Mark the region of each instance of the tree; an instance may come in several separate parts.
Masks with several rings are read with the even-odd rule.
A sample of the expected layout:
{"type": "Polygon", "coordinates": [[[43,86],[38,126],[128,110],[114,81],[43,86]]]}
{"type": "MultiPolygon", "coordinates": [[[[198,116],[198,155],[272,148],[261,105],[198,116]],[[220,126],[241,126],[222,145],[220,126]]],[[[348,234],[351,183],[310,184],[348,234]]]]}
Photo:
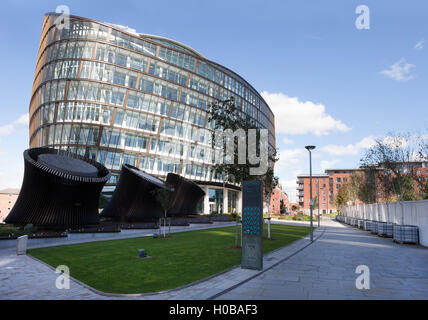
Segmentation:
{"type": "MultiPolygon", "coordinates": [[[[208,111],[208,122],[213,130],[211,138],[212,146],[215,151],[214,155],[221,154],[221,161],[216,161],[214,165],[214,171],[216,175],[221,175],[225,182],[234,183],[241,185],[244,181],[261,179],[264,184],[264,197],[265,201],[269,201],[272,190],[278,185],[278,178],[274,176],[274,163],[278,161],[276,149],[270,147],[268,142],[261,138],[262,134],[255,122],[249,115],[242,111],[241,106],[237,107],[233,96],[228,99],[221,101],[217,101],[211,104],[208,111]],[[259,166],[251,164],[253,157],[260,157],[260,165],[267,165],[267,170],[261,175],[252,175],[250,172],[259,166]],[[232,133],[232,141],[227,137],[222,136],[223,141],[217,141],[217,134],[219,130],[228,131],[232,133]],[[250,131],[254,131],[255,128],[256,133],[255,150],[247,142],[247,137],[250,138],[250,131]],[[262,163],[262,150],[267,150],[267,163],[262,163]],[[231,145],[233,150],[232,160],[227,152],[231,145]],[[242,155],[242,151],[245,151],[245,159],[240,159],[239,156],[242,155]],[[237,138],[233,135],[238,132],[237,138]],[[246,163],[239,163],[243,160],[246,163]],[[245,146],[241,146],[244,141],[245,146]]],[[[236,227],[236,240],[238,237],[238,230],[236,227]]]]}
{"type": "MultiPolygon", "coordinates": [[[[173,189],[170,185],[165,182],[166,186],[166,188],[154,188],[151,192],[152,194],[161,206],[164,212],[164,231],[163,233],[165,238],[166,230],[166,224],[167,212],[170,208],[171,204],[171,198],[173,189]]],[[[168,237],[170,233],[171,232],[168,232],[168,237]]],[[[161,228],[161,224],[160,222],[160,226],[161,228]]]]}
{"type": "MultiPolygon", "coordinates": [[[[222,175],[225,182],[242,184],[242,181],[260,179],[264,181],[265,200],[269,198],[272,191],[278,184],[278,178],[274,176],[274,163],[278,161],[277,150],[267,145],[268,155],[268,170],[262,175],[250,175],[250,169],[258,167],[249,162],[250,152],[249,146],[245,144],[247,158],[244,164],[238,164],[239,137],[233,139],[234,158],[232,163],[221,161],[213,166],[216,174],[222,175]]],[[[211,104],[208,113],[208,120],[213,130],[224,130],[229,129],[233,132],[237,132],[237,130],[242,129],[248,138],[250,129],[256,129],[258,132],[256,138],[256,153],[260,156],[261,149],[260,142],[264,143],[260,138],[260,133],[254,120],[246,114],[236,107],[234,97],[228,99],[223,101],[217,101],[211,104]]],[[[212,146],[219,148],[225,154],[227,150],[226,145],[226,139],[223,139],[223,143],[219,145],[216,139],[216,133],[212,131],[212,146]]]]}
{"type": "Polygon", "coordinates": [[[375,140],[375,145],[368,149],[361,161],[363,167],[380,172],[383,179],[384,191],[384,198],[387,199],[392,195],[397,196],[402,202],[406,199],[411,199],[416,196],[410,194],[414,192],[414,188],[409,189],[409,178],[413,184],[414,174],[414,170],[415,162],[419,162],[424,160],[424,145],[421,141],[422,136],[411,135],[408,133],[399,134],[391,133],[385,138],[375,140]]]}
{"type": "Polygon", "coordinates": [[[280,214],[284,214],[286,210],[285,206],[284,201],[283,199],[280,199],[280,214]]]}
{"type": "Polygon", "coordinates": [[[292,205],[291,208],[292,211],[296,211],[300,209],[300,206],[296,205],[292,205]]]}
{"type": "Polygon", "coordinates": [[[375,193],[376,187],[375,180],[376,168],[371,167],[367,167],[363,169],[364,171],[364,178],[362,178],[362,181],[359,187],[358,194],[358,199],[364,203],[368,204],[376,202],[376,198],[375,193]]]}
{"type": "Polygon", "coordinates": [[[339,189],[335,197],[334,202],[335,206],[338,208],[340,208],[346,205],[350,200],[349,186],[348,183],[344,183],[339,189]]]}
{"type": "Polygon", "coordinates": [[[313,209],[318,209],[318,216],[317,214],[318,218],[320,213],[319,202],[319,197],[318,195],[314,197],[313,200],[313,209]]]}
{"type": "Polygon", "coordinates": [[[318,196],[315,196],[313,199],[313,208],[318,208],[319,201],[318,196]]]}
{"type": "Polygon", "coordinates": [[[359,196],[360,190],[363,184],[363,179],[362,174],[358,172],[353,172],[350,176],[349,180],[346,182],[348,190],[349,196],[349,201],[351,201],[354,205],[356,202],[358,198],[359,200],[359,196]]]}
{"type": "Polygon", "coordinates": [[[393,189],[397,190],[401,188],[402,190],[402,200],[405,201],[412,201],[417,200],[417,196],[415,193],[413,176],[409,174],[405,174],[401,176],[401,180],[398,180],[397,177],[393,177],[391,182],[394,186],[393,189]]]}

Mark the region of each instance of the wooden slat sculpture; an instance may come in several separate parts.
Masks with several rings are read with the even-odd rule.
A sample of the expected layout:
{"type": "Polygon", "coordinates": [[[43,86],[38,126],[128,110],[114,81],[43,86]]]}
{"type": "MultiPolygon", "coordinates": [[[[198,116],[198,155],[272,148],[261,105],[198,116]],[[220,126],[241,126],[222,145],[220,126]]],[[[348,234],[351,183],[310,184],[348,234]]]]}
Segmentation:
{"type": "Polygon", "coordinates": [[[104,185],[110,177],[110,171],[102,165],[85,157],[52,148],[33,148],[24,151],[24,159],[25,167],[23,183],[19,196],[13,208],[5,220],[6,223],[17,224],[32,224],[38,226],[65,227],[74,227],[99,223],[98,204],[100,194],[104,185]]]}

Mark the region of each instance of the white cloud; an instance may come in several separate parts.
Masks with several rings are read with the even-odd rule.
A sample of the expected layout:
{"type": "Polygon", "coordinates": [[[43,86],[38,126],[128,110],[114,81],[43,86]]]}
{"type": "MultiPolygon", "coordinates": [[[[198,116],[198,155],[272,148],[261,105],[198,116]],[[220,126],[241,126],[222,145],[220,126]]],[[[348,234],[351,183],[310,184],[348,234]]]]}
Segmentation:
{"type": "Polygon", "coordinates": [[[401,81],[404,82],[413,79],[413,77],[410,73],[411,68],[415,67],[414,65],[407,63],[405,59],[401,57],[401,59],[389,67],[389,69],[384,69],[386,70],[381,71],[382,74],[397,81],[401,81]]]}
{"type": "Polygon", "coordinates": [[[265,91],[261,94],[268,104],[274,113],[276,122],[275,127],[276,133],[282,133],[294,135],[312,133],[318,136],[325,135],[332,131],[346,132],[351,129],[339,120],[334,119],[331,115],[327,114],[325,106],[321,104],[314,103],[310,101],[301,101],[296,97],[289,97],[282,93],[270,93],[265,91]]]}
{"type": "Polygon", "coordinates": [[[23,179],[24,167],[22,164],[19,164],[14,166],[8,165],[5,171],[1,171],[0,174],[0,189],[11,188],[20,188],[22,184],[23,179]]]}
{"type": "Polygon", "coordinates": [[[22,115],[18,118],[18,119],[14,121],[14,124],[21,125],[28,125],[29,123],[29,114],[27,113],[22,115]]]}
{"type": "Polygon", "coordinates": [[[287,194],[289,199],[291,202],[295,202],[296,200],[297,191],[296,188],[296,178],[288,180],[280,180],[280,184],[282,185],[283,189],[287,194]]]}
{"type": "Polygon", "coordinates": [[[294,141],[285,137],[282,139],[282,143],[287,145],[294,144],[294,141]]]}
{"type": "Polygon", "coordinates": [[[354,144],[342,145],[327,145],[321,148],[321,150],[331,155],[337,156],[350,155],[358,155],[361,150],[370,148],[371,146],[375,145],[375,139],[371,136],[364,138],[360,141],[354,144]]]}
{"type": "Polygon", "coordinates": [[[11,134],[13,132],[14,126],[12,124],[8,124],[6,125],[0,126],[0,137],[2,136],[6,136],[11,134]]]}
{"type": "Polygon", "coordinates": [[[307,152],[306,150],[302,148],[297,148],[299,149],[288,149],[280,150],[279,153],[279,161],[277,162],[277,166],[284,167],[289,167],[298,164],[307,157],[307,152]]]}
{"type": "Polygon", "coordinates": [[[340,160],[338,159],[335,159],[331,160],[322,160],[320,163],[320,167],[323,172],[327,169],[329,169],[333,168],[336,164],[340,162],[340,160]]]}
{"type": "Polygon", "coordinates": [[[29,121],[29,117],[28,113],[22,115],[17,119],[11,123],[1,126],[0,127],[0,137],[3,136],[7,136],[13,133],[14,130],[16,126],[21,125],[28,125],[29,121]]]}
{"type": "Polygon", "coordinates": [[[420,50],[423,49],[425,40],[421,39],[423,40],[418,41],[414,47],[414,49],[420,50]]]}

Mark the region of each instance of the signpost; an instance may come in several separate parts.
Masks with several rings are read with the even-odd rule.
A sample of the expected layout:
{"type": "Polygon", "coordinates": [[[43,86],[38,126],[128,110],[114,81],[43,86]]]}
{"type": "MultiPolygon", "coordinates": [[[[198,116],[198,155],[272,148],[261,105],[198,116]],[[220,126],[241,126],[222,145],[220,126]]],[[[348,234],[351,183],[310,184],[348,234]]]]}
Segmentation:
{"type": "Polygon", "coordinates": [[[243,181],[243,201],[242,206],[243,210],[242,227],[242,257],[241,268],[261,270],[263,267],[263,252],[262,247],[263,225],[263,182],[260,180],[256,180],[252,181],[243,181]]]}

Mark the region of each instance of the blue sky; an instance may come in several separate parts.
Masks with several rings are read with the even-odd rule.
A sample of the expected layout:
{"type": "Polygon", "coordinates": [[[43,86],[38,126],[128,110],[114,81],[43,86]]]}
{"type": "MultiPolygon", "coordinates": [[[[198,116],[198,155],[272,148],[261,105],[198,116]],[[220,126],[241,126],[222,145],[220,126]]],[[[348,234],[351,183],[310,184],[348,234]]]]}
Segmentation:
{"type": "Polygon", "coordinates": [[[0,53],[1,78],[0,159],[0,187],[20,187],[23,168],[22,151],[28,147],[28,130],[26,122],[43,14],[55,10],[58,5],[68,5],[72,14],[131,27],[142,33],[156,34],[177,40],[194,48],[210,59],[228,67],[247,79],[265,98],[276,114],[277,144],[281,157],[276,170],[286,190],[294,201],[296,174],[308,172],[308,159],[304,145],[313,144],[318,147],[314,152],[314,172],[321,172],[326,168],[345,168],[358,166],[361,153],[372,144],[374,138],[386,135],[390,130],[405,131],[426,131],[428,127],[427,115],[428,105],[427,75],[428,65],[428,3],[424,1],[390,1],[386,0],[366,1],[340,0],[284,1],[185,1],[7,1],[2,4],[0,27],[3,44],[0,53]],[[370,8],[370,30],[359,30],[355,27],[356,7],[363,4],[370,8]]]}

